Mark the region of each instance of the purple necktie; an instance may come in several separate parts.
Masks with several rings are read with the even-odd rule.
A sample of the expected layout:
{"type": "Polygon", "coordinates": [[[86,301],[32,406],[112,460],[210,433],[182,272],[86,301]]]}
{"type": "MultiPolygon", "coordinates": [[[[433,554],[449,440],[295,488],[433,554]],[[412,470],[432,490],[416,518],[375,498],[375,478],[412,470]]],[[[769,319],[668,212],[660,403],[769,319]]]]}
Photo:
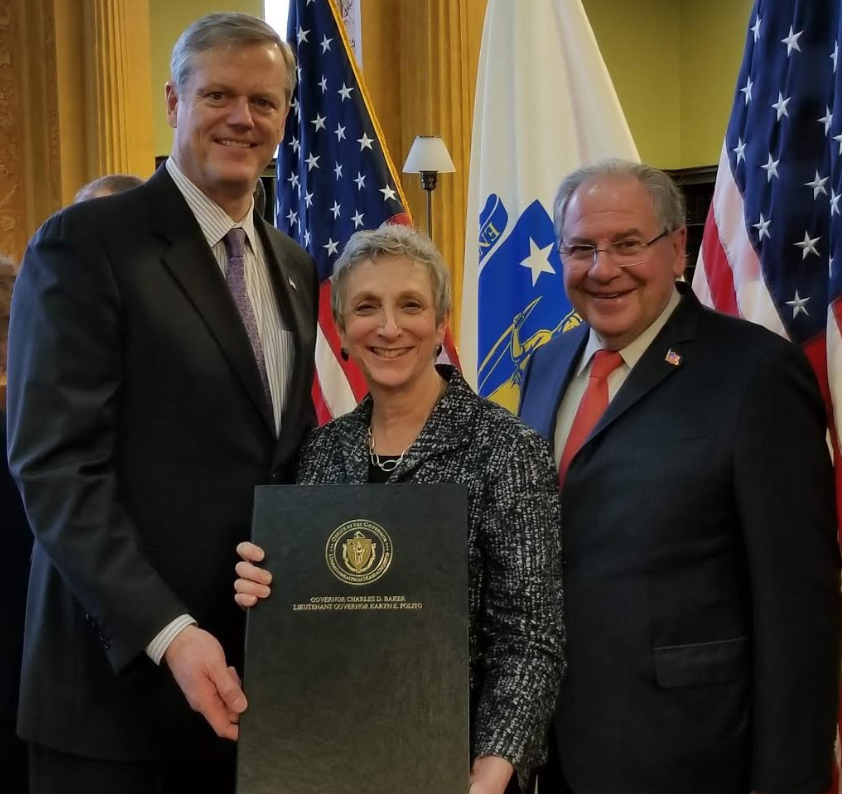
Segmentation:
{"type": "Polygon", "coordinates": [[[263,387],[267,403],[271,407],[272,403],[265,363],[262,342],[260,338],[254,313],[246,288],[244,263],[245,257],[245,244],[246,234],[244,229],[234,227],[223,238],[228,257],[228,263],[225,278],[249,338],[263,387]]]}

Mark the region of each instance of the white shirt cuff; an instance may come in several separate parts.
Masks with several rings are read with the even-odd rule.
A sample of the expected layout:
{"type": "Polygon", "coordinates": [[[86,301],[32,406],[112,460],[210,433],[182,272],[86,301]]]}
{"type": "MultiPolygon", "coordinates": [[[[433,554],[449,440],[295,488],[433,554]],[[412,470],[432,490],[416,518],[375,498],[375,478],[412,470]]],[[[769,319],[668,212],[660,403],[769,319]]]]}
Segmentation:
{"type": "Polygon", "coordinates": [[[197,625],[197,621],[189,615],[185,614],[178,617],[161,630],[146,647],[145,651],[156,665],[160,665],[162,659],[168,647],[178,634],[185,628],[191,625],[197,625]]]}

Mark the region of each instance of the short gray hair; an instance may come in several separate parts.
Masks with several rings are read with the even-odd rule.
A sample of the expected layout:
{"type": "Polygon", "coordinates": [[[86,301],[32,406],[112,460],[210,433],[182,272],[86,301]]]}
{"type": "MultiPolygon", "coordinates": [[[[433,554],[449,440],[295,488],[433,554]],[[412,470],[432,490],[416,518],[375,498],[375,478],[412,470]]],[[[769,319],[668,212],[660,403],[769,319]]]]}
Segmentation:
{"type": "Polygon", "coordinates": [[[576,190],[585,183],[603,179],[634,179],[646,188],[649,194],[653,212],[664,230],[672,232],[685,226],[685,202],[683,196],[669,175],[662,171],[646,164],[618,159],[606,159],[577,169],[566,176],[558,189],[553,206],[554,224],[557,240],[561,241],[564,222],[569,202],[576,190]]]}
{"type": "Polygon", "coordinates": [[[101,177],[83,186],[76,194],[74,198],[75,203],[105,195],[120,193],[144,184],[144,180],[137,176],[125,174],[113,174],[101,177]]]}
{"type": "Polygon", "coordinates": [[[193,70],[193,59],[197,54],[216,47],[237,47],[258,44],[274,44],[280,49],[286,69],[287,77],[284,92],[287,106],[291,100],[296,81],[296,65],[294,53],[291,48],[270,25],[258,18],[247,14],[235,12],[220,12],[206,15],[190,25],[180,36],[173,49],[171,60],[171,77],[179,91],[183,89],[193,70]]]}
{"type": "Polygon", "coordinates": [[[451,306],[450,277],[442,256],[429,237],[415,229],[397,224],[384,223],[376,230],[362,230],[353,234],[334,265],[331,303],[334,320],[340,329],[344,329],[344,291],[348,275],[360,262],[375,261],[381,256],[404,257],[426,270],[431,280],[437,323],[441,323],[451,306]]]}

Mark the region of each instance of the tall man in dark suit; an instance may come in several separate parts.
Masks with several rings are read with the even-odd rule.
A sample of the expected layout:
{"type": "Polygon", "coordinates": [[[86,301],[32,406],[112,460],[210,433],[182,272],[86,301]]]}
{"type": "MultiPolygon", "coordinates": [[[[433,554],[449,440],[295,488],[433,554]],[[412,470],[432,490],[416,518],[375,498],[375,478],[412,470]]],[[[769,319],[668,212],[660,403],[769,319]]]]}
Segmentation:
{"type": "Polygon", "coordinates": [[[570,791],[581,794],[809,794],[829,786],[838,696],[840,629],[839,567],[831,467],[825,439],[825,412],[813,374],[800,350],[761,327],[706,310],[679,279],[684,269],[686,234],[682,199],[667,175],[644,165],[610,161],[578,170],[562,182],[554,211],[568,297],[586,323],[536,350],[525,374],[520,415],[553,443],[560,471],[565,543],[565,582],[569,672],[558,702],[553,742],[563,778],[543,780],[542,794],[570,791]]]}
{"type": "Polygon", "coordinates": [[[243,617],[231,597],[236,543],[248,537],[254,485],[291,480],[296,449],[314,419],[311,403],[317,284],[308,254],[253,213],[254,186],[281,139],[296,74],[290,50],[266,23],[242,14],[214,14],[193,23],[174,46],[166,112],[175,135],[172,158],[145,184],[127,193],[74,205],[49,219],[30,243],[15,290],[9,344],[9,457],[36,539],[28,604],[19,731],[31,744],[33,792],[95,791],[108,792],[231,791],[237,720],[246,704],[235,670],[241,666],[243,617]]]}

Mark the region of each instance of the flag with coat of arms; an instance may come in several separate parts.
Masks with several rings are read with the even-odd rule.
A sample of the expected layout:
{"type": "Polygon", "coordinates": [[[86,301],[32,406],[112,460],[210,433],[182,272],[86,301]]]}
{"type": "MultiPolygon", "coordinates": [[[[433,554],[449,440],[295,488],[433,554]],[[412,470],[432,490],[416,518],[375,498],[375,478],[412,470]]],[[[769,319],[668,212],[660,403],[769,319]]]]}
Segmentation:
{"type": "Polygon", "coordinates": [[[553,198],[562,178],[576,167],[609,157],[637,160],[638,154],[581,0],[489,0],[483,31],[474,114],[459,355],[467,378],[475,381],[479,393],[515,411],[518,405],[522,370],[531,350],[580,322],[566,298],[552,216],[553,198]]]}

